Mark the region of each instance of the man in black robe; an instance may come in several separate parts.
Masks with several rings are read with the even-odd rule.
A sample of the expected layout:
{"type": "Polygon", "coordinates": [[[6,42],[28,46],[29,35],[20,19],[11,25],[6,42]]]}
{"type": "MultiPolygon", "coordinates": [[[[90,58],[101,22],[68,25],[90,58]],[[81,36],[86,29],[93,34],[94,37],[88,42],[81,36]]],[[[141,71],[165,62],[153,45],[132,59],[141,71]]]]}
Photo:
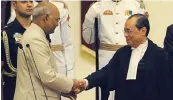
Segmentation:
{"type": "Polygon", "coordinates": [[[86,83],[85,88],[86,89],[90,89],[97,86],[100,86],[102,90],[102,100],[107,100],[109,95],[109,91],[116,90],[115,100],[173,100],[170,96],[170,89],[169,91],[170,85],[170,80],[168,60],[168,54],[163,49],[159,47],[155,44],[149,39],[147,37],[149,33],[150,27],[149,22],[146,16],[141,14],[135,14],[128,18],[128,19],[125,24],[124,31],[124,35],[126,39],[127,45],[121,48],[115,53],[113,57],[110,61],[105,67],[98,71],[93,73],[84,79],[85,83],[86,83]]]}

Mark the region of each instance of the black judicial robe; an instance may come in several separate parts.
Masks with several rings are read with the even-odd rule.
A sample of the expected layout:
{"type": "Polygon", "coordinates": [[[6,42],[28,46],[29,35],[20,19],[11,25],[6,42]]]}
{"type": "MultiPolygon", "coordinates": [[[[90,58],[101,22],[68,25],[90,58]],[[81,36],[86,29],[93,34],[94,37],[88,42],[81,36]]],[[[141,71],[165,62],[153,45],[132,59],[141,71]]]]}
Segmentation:
{"type": "Polygon", "coordinates": [[[170,99],[170,94],[172,94],[169,89],[170,85],[170,79],[168,63],[168,54],[162,49],[155,44],[150,40],[148,40],[148,47],[143,57],[140,61],[138,65],[137,76],[136,80],[126,80],[129,65],[131,54],[132,51],[130,46],[125,46],[118,50],[110,61],[105,67],[98,71],[93,73],[87,77],[86,76],[87,81],[88,79],[89,85],[88,89],[90,89],[97,86],[100,86],[102,90],[101,96],[101,100],[108,100],[109,92],[110,91],[114,90],[116,91],[115,95],[115,99],[118,100],[173,100],[171,97],[170,99]]]}

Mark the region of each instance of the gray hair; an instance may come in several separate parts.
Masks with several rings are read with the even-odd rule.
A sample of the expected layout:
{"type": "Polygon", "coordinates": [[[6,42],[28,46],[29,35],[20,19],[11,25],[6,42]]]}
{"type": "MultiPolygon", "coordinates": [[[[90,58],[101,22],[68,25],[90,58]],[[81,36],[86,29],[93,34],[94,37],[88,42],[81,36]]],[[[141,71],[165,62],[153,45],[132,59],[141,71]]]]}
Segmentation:
{"type": "Polygon", "coordinates": [[[33,11],[33,19],[39,18],[38,17],[46,14],[50,14],[52,12],[51,7],[43,6],[39,7],[35,7],[33,11]]]}

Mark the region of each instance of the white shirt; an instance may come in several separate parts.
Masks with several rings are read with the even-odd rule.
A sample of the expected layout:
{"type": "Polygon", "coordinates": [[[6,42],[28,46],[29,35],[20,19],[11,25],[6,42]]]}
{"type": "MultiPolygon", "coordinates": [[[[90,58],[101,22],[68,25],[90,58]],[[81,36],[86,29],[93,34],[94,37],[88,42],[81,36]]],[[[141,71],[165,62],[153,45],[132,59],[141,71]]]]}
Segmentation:
{"type": "Polygon", "coordinates": [[[138,64],[140,60],[141,60],[145,53],[147,49],[148,45],[148,40],[146,40],[145,43],[141,44],[136,48],[132,48],[132,52],[130,60],[129,67],[126,80],[135,80],[136,79],[138,64]]]}

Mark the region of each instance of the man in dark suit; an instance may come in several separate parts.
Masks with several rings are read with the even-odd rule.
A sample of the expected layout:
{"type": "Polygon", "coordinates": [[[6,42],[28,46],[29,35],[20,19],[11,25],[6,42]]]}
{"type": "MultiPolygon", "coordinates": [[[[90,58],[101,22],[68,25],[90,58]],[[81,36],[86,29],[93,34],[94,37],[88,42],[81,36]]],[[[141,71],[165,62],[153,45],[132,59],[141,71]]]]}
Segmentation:
{"type": "Polygon", "coordinates": [[[147,38],[150,28],[149,22],[146,16],[141,14],[135,14],[128,18],[128,19],[125,24],[124,31],[124,35],[126,39],[126,41],[128,45],[121,48],[115,53],[113,57],[110,61],[105,67],[98,71],[93,73],[87,77],[81,82],[85,82],[85,89],[90,89],[94,87],[99,86],[102,88],[102,100],[107,100],[109,95],[109,91],[116,90],[115,100],[173,100],[169,96],[170,93],[169,88],[170,80],[168,62],[168,55],[163,49],[159,47],[155,44],[149,39],[147,38]]]}
{"type": "MultiPolygon", "coordinates": [[[[164,41],[164,48],[167,52],[168,50],[170,61],[173,61],[173,24],[169,26],[168,26],[166,34],[164,41]]],[[[173,66],[172,64],[172,68],[173,70],[173,66]]]]}
{"type": "MultiPolygon", "coordinates": [[[[172,79],[172,85],[173,83],[173,24],[167,27],[166,35],[164,41],[164,49],[168,52],[169,56],[169,60],[170,64],[169,62],[170,66],[170,70],[172,79]]],[[[172,87],[172,95],[173,93],[173,85],[172,87]]]]}

